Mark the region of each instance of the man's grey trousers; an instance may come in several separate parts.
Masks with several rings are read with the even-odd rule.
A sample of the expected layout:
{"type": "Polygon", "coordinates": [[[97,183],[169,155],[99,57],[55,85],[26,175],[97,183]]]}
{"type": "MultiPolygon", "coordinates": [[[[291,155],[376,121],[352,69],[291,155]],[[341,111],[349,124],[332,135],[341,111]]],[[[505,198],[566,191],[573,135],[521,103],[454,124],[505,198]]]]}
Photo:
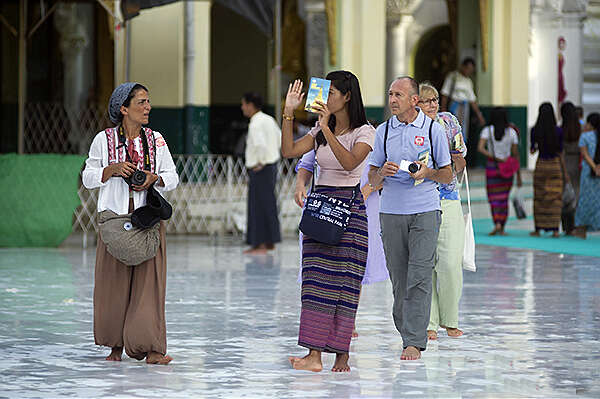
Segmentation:
{"type": "Polygon", "coordinates": [[[429,323],[432,293],[432,273],[435,263],[435,256],[441,217],[441,211],[433,211],[409,215],[401,215],[381,213],[380,219],[386,262],[392,283],[394,299],[393,316],[396,327],[400,333],[403,341],[403,347],[412,346],[425,350],[427,342],[427,327],[429,323]]]}

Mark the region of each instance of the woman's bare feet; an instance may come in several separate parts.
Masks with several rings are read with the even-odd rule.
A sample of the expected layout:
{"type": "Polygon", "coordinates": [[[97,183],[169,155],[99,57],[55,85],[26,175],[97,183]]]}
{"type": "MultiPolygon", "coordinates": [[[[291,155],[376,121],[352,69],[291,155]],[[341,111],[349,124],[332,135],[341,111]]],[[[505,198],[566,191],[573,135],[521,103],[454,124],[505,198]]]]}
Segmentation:
{"type": "Polygon", "coordinates": [[[167,365],[168,364],[173,360],[172,357],[171,357],[167,355],[163,355],[157,352],[151,352],[147,355],[146,359],[146,363],[151,364],[167,365]]]}
{"type": "Polygon", "coordinates": [[[293,368],[297,370],[306,370],[316,372],[322,371],[321,352],[311,349],[307,355],[303,358],[293,357],[288,358],[293,368]]]}
{"type": "Polygon", "coordinates": [[[457,328],[447,328],[446,326],[446,330],[449,337],[458,337],[463,335],[463,331],[457,328]]]}
{"type": "Polygon", "coordinates": [[[407,346],[402,352],[401,356],[401,360],[416,360],[420,358],[421,357],[421,353],[419,349],[413,346],[407,346]]]}
{"type": "Polygon", "coordinates": [[[357,329],[353,329],[351,337],[353,338],[357,338],[359,336],[356,330],[357,329]]]}
{"type": "Polygon", "coordinates": [[[350,372],[350,366],[348,365],[349,355],[348,353],[340,353],[336,354],[336,359],[331,371],[336,372],[350,372]]]}
{"type": "Polygon", "coordinates": [[[105,360],[112,361],[121,361],[122,359],[122,357],[123,347],[116,347],[112,348],[111,352],[105,359],[105,360]]]}
{"type": "Polygon", "coordinates": [[[427,335],[429,340],[437,340],[438,338],[437,331],[431,330],[427,330],[427,335]]]}

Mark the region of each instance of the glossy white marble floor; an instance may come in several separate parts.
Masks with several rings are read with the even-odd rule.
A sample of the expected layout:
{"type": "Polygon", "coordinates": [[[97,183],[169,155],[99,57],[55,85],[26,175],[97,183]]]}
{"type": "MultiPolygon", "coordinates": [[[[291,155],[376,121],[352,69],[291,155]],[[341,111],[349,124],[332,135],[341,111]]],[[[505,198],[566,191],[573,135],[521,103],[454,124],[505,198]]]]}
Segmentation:
{"type": "Polygon", "coordinates": [[[317,373],[293,371],[286,360],[289,354],[302,355],[305,351],[296,345],[299,316],[298,253],[295,239],[286,240],[272,256],[248,258],[241,254],[244,248],[234,240],[214,241],[196,237],[170,237],[168,251],[167,322],[169,353],[175,360],[168,366],[150,366],[126,357],[120,364],[102,360],[109,351],[94,345],[92,330],[93,248],[84,251],[76,247],[57,249],[0,249],[0,397],[21,398],[38,397],[249,398],[484,397],[497,398],[540,397],[600,397],[600,258],[582,257],[491,247],[477,247],[478,273],[466,273],[461,311],[463,337],[453,340],[440,331],[440,341],[431,344],[420,361],[399,361],[402,342],[391,321],[391,292],[389,282],[364,287],[357,319],[358,337],[351,346],[351,374],[330,373],[334,355],[324,355],[325,372],[317,373]]]}

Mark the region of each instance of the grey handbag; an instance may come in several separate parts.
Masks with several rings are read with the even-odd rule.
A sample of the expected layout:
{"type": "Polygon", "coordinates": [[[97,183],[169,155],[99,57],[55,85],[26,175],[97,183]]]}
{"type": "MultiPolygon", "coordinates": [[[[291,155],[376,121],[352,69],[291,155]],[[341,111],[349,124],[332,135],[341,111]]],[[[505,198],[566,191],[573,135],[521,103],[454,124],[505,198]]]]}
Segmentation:
{"type": "Polygon", "coordinates": [[[562,202],[563,200],[562,209],[562,213],[571,213],[575,211],[577,206],[577,201],[575,192],[573,187],[571,183],[566,183],[564,186],[563,193],[562,202]]]}
{"type": "Polygon", "coordinates": [[[156,223],[154,226],[147,229],[141,229],[133,226],[131,222],[131,214],[119,215],[110,210],[106,210],[98,214],[98,222],[100,237],[105,244],[109,253],[118,260],[126,265],[131,266],[138,265],[155,256],[160,244],[160,223],[156,223]]]}

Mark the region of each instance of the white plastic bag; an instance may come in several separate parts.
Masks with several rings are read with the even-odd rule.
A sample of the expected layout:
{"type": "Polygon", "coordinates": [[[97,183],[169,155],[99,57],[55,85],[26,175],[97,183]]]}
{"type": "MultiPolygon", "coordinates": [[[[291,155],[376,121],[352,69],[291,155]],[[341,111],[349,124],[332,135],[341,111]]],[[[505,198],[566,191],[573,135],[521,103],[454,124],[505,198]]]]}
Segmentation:
{"type": "Polygon", "coordinates": [[[464,172],[464,180],[466,181],[466,185],[468,208],[468,212],[464,215],[465,225],[465,239],[464,243],[463,264],[463,269],[474,272],[476,271],[475,258],[475,247],[474,232],[473,228],[470,198],[469,184],[468,179],[467,170],[465,167],[464,172]]]}

